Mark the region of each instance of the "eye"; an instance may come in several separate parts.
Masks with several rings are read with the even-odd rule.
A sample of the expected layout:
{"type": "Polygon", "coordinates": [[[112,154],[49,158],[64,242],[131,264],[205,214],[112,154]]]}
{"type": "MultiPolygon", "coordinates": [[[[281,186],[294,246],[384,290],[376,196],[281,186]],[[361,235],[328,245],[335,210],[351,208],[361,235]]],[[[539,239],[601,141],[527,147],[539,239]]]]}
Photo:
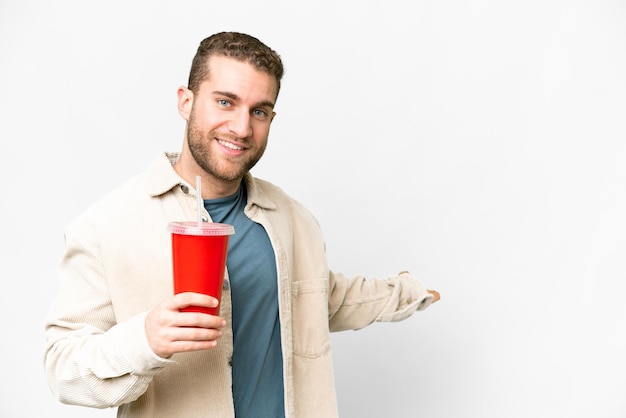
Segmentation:
{"type": "Polygon", "coordinates": [[[253,110],[253,115],[257,117],[257,118],[264,119],[268,117],[268,113],[265,111],[261,109],[257,109],[253,110]]]}
{"type": "Polygon", "coordinates": [[[229,101],[225,99],[218,99],[217,103],[218,103],[219,106],[224,107],[229,107],[232,103],[229,101]]]}

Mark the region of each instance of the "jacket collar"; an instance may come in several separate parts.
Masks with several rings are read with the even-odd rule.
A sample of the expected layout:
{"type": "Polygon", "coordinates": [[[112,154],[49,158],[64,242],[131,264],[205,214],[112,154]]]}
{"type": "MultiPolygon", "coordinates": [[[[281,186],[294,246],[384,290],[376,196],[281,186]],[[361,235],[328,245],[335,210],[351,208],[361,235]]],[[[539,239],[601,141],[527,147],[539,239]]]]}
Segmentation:
{"type": "MultiPolygon", "coordinates": [[[[176,152],[165,152],[156,159],[148,169],[149,173],[148,180],[148,192],[153,197],[157,197],[167,193],[176,187],[183,185],[193,189],[195,186],[189,184],[177,174],[173,167],[180,157],[180,153],[176,152]]],[[[248,193],[248,206],[255,205],[265,209],[275,209],[276,205],[272,199],[267,195],[255,179],[249,172],[244,177],[248,193]]]]}
{"type": "Polygon", "coordinates": [[[246,183],[248,198],[248,206],[256,205],[264,209],[272,210],[277,208],[275,203],[266,193],[263,189],[258,181],[249,172],[244,176],[244,180],[246,183]]]}

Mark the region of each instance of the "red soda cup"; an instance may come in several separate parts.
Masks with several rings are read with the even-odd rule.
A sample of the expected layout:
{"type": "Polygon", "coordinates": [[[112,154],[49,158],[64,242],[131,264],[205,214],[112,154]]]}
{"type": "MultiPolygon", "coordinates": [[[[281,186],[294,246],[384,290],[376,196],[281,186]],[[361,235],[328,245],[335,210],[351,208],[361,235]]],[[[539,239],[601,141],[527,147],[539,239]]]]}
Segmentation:
{"type": "MultiPolygon", "coordinates": [[[[235,233],[234,226],[222,223],[192,222],[170,222],[167,228],[171,233],[174,294],[185,292],[194,292],[209,295],[221,301],[222,288],[227,258],[229,236],[235,233]]],[[[214,308],[191,306],[181,309],[181,311],[202,312],[217,316],[219,312],[219,305],[214,308]]]]}

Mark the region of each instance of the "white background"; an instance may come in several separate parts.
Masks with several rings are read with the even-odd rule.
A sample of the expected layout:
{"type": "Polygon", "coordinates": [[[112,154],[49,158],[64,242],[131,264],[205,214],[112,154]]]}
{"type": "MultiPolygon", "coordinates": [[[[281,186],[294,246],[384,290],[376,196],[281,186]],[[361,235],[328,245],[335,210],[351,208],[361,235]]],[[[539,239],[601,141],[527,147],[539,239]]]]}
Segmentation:
{"type": "Polygon", "coordinates": [[[3,282],[0,294],[2,381],[0,412],[1,417],[112,417],[115,411],[61,405],[50,394],[43,373],[43,319],[56,290],[57,270],[63,247],[62,228],[89,204],[144,167],[161,151],[180,149],[184,125],[176,110],[176,88],[185,83],[192,57],[201,38],[224,29],[251,33],[281,53],[287,68],[266,155],[253,173],[276,183],[311,209],[324,228],[333,270],[379,277],[409,269],[429,287],[441,290],[441,302],[403,322],[332,335],[339,405],[343,417],[494,418],[626,418],[626,193],[626,2],[602,0],[532,0],[515,2],[494,0],[356,1],[268,1],[218,2],[1,0],[0,7],[0,137],[2,141],[1,261],[3,282]]]}

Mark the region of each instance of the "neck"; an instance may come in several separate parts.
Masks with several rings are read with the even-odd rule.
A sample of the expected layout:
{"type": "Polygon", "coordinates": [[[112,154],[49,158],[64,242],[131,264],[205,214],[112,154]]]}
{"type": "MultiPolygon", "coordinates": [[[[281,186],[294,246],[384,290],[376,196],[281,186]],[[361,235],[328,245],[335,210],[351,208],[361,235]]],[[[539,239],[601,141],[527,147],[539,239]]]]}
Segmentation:
{"type": "Polygon", "coordinates": [[[201,190],[203,199],[214,199],[233,195],[238,189],[243,179],[239,178],[231,181],[219,179],[212,176],[200,169],[199,167],[195,168],[187,166],[184,161],[178,160],[173,167],[177,174],[187,182],[195,187],[196,181],[196,176],[201,176],[201,190]]]}
{"type": "Polygon", "coordinates": [[[215,199],[230,196],[236,193],[240,186],[243,180],[241,178],[237,180],[229,182],[226,182],[222,180],[217,180],[213,177],[200,174],[201,176],[202,184],[201,188],[203,199],[215,199]]]}

